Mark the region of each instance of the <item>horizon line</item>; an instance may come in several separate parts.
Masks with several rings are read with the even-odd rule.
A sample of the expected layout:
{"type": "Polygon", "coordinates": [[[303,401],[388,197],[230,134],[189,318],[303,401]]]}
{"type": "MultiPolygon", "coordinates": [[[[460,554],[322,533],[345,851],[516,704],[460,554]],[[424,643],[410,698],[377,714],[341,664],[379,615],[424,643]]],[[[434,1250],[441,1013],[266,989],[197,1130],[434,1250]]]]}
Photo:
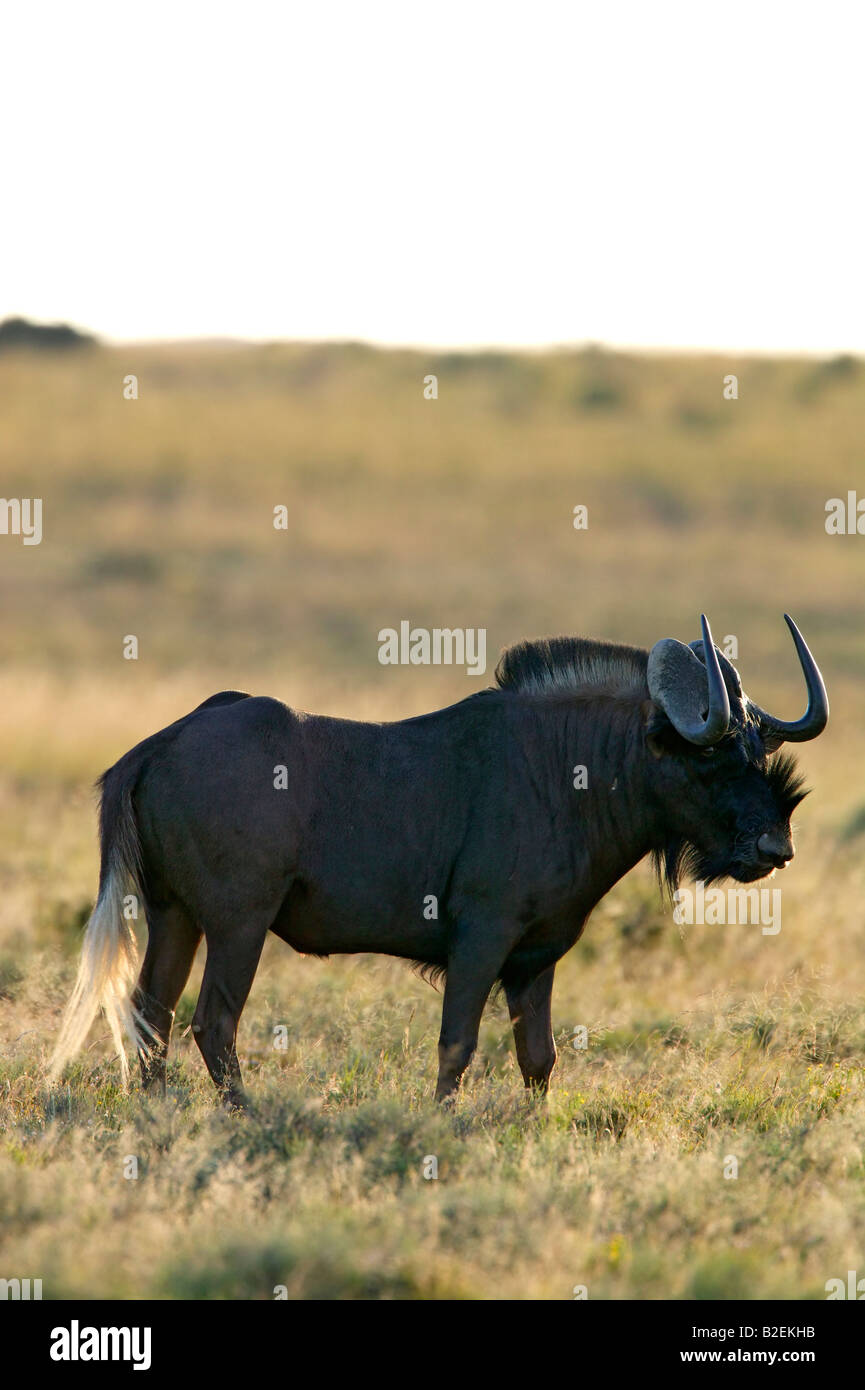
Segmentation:
{"type": "Polygon", "coordinates": [[[825,348],[699,344],[666,344],[610,341],[594,338],[537,342],[492,342],[479,339],[466,342],[412,341],[345,335],[304,336],[300,337],[232,334],[191,334],[118,337],[66,320],[37,320],[13,311],[4,315],[0,323],[13,319],[22,319],[37,328],[67,326],[93,339],[98,346],[125,349],[139,347],[226,347],[311,346],[362,347],[386,352],[475,354],[486,353],[537,355],[589,351],[662,356],[735,356],[741,358],[830,359],[841,356],[865,357],[865,348],[837,347],[825,348]]]}

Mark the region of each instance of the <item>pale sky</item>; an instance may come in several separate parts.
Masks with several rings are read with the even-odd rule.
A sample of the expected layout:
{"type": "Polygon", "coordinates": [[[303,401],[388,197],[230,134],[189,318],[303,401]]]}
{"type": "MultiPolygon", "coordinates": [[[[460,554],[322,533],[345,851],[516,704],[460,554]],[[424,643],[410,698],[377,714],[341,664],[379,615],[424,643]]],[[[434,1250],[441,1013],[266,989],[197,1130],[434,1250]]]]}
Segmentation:
{"type": "Polygon", "coordinates": [[[863,140],[863,7],[856,2],[777,0],[593,3],[347,0],[343,3],[78,3],[7,5],[0,30],[3,213],[0,222],[0,313],[69,321],[115,339],[209,336],[352,339],[431,345],[580,343],[826,352],[865,351],[863,140]]]}

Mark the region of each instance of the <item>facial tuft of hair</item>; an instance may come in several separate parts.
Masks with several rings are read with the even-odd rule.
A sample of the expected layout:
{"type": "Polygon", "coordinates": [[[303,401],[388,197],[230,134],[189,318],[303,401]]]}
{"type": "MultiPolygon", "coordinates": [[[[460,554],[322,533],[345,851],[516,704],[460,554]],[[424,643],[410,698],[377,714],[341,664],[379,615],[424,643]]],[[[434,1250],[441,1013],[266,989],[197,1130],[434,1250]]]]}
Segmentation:
{"type": "Polygon", "coordinates": [[[776,802],[783,815],[788,818],[810,791],[797,767],[794,757],[786,752],[770,757],[766,775],[776,802]]]}

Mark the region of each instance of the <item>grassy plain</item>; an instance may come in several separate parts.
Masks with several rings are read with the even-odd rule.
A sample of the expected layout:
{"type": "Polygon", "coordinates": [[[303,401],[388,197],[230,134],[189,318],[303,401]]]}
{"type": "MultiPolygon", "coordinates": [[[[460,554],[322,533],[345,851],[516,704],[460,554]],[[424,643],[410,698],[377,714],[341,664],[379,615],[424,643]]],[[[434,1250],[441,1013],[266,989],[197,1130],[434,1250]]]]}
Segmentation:
{"type": "Polygon", "coordinates": [[[0,535],[0,1277],[42,1277],[45,1296],[269,1298],[283,1284],[291,1297],[568,1298],[583,1284],[591,1298],[823,1297],[826,1279],[865,1269],[865,913],[863,909],[865,604],[865,538],[825,534],[825,500],[865,486],[865,367],[856,362],[621,355],[595,350],[529,355],[380,352],[359,345],[114,347],[58,358],[25,353],[0,357],[0,492],[44,499],[44,539],[38,547],[0,535]],[[548,1108],[524,1100],[503,1005],[489,1005],[478,1053],[453,1116],[432,1107],[439,997],[403,965],[372,956],[314,963],[271,941],[241,1025],[240,1049],[257,1114],[243,1121],[220,1114],[189,1034],[199,966],[182,1001],[166,1104],[126,1095],[100,1029],[63,1089],[49,1095],[42,1077],[96,883],[93,779],[132,744],[225,686],[273,694],[299,707],[374,719],[401,717],[456,700],[485,683],[452,668],[382,668],[376,633],[406,617],[417,625],[487,627],[490,657],[519,637],[563,631],[651,645],[659,636],[696,637],[702,608],[720,637],[736,634],[745,688],[784,717],[800,714],[804,693],[781,612],[794,614],[825,671],[834,713],[827,734],[800,752],[813,793],[798,811],[798,858],[783,876],[783,927],[775,937],[755,927],[675,927],[644,865],[611,892],[557,975],[553,1017],[561,1055],[548,1108]],[[139,636],[139,661],[122,659],[125,635],[139,636]],[[139,376],[139,400],[122,399],[126,374],[139,376]],[[739,400],[722,398],[725,374],[738,375],[739,400]],[[589,529],[573,530],[574,505],[589,507],[589,529]],[[424,400],[423,377],[438,375],[439,399],[424,400]],[[569,1045],[578,1024],[590,1029],[586,1051],[569,1045]],[[288,1049],[273,1049],[274,1025],[287,1024],[288,1049]],[[276,505],[288,507],[288,529],[272,527],[276,505]],[[438,1158],[438,1179],[422,1176],[427,1155],[438,1158]],[[138,1179],[124,1177],[126,1156],[138,1157],[138,1179]]]}

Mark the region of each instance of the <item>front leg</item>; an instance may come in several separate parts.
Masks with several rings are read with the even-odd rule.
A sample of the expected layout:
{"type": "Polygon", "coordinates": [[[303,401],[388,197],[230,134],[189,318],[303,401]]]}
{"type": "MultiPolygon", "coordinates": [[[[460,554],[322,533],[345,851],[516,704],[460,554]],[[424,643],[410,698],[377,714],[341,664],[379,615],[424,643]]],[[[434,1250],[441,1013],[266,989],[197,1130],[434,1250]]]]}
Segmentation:
{"type": "Polygon", "coordinates": [[[551,999],[555,967],[554,963],[532,979],[530,983],[509,984],[505,977],[505,990],[514,1036],[518,1061],[526,1087],[542,1095],[547,1093],[550,1075],[557,1059],[557,1052],[553,1035],[551,1016],[551,999]]]}
{"type": "Polygon", "coordinates": [[[487,999],[511,948],[512,939],[501,932],[486,932],[482,926],[472,930],[461,927],[449,947],[439,1046],[439,1070],[435,1101],[446,1101],[454,1096],[476,1048],[481,1018],[487,999]]]}

